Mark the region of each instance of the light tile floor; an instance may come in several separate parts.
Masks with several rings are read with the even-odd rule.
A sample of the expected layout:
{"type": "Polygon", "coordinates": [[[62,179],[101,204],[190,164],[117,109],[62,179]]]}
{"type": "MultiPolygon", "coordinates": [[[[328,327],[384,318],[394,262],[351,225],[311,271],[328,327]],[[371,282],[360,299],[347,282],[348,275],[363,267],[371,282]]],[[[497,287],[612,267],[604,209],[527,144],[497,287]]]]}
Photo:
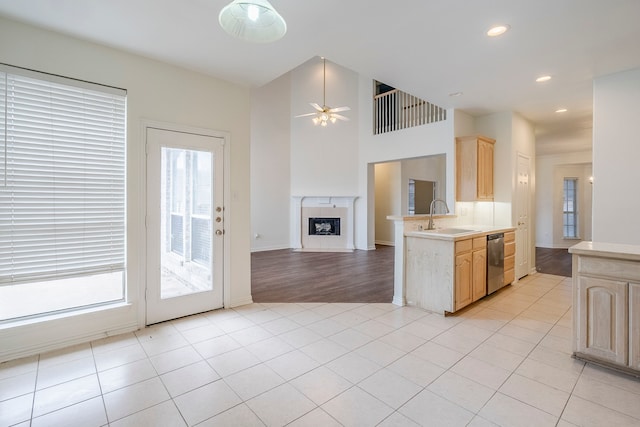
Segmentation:
{"type": "Polygon", "coordinates": [[[416,309],[385,304],[254,304],[231,310],[219,310],[160,324],[143,330],[0,365],[0,426],[239,426],[417,426],[640,426],[640,380],[571,359],[571,281],[563,277],[535,274],[479,302],[456,316],[443,317],[416,309]]]}

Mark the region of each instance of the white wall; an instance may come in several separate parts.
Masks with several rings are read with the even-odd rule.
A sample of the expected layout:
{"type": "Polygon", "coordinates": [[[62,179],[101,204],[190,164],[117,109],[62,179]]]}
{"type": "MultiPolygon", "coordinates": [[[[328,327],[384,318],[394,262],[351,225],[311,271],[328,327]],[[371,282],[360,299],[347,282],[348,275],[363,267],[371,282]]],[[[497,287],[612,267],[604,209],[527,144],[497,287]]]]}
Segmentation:
{"type": "Polygon", "coordinates": [[[251,251],[282,249],[290,247],[290,210],[291,196],[290,191],[291,181],[290,172],[291,152],[290,148],[291,136],[291,74],[287,73],[279,78],[251,92],[251,230],[251,251]]]}
{"type": "Polygon", "coordinates": [[[592,122],[587,125],[583,125],[583,127],[555,132],[549,132],[536,136],[536,156],[543,156],[555,154],[562,154],[588,151],[592,150],[593,133],[592,122]]]}
{"type": "Polygon", "coordinates": [[[446,182],[453,184],[446,187],[446,201],[451,209],[454,205],[454,152],[455,144],[454,139],[453,110],[447,110],[447,120],[430,124],[373,136],[372,127],[373,95],[372,78],[360,75],[359,80],[360,113],[359,118],[359,141],[358,180],[360,197],[356,205],[356,248],[361,249],[374,248],[375,220],[374,208],[375,200],[374,164],[391,161],[441,154],[446,154],[446,182]]]}
{"type": "Polygon", "coordinates": [[[436,198],[446,198],[446,155],[433,155],[417,158],[390,162],[378,163],[374,165],[375,205],[375,244],[395,245],[395,229],[393,221],[387,220],[387,216],[394,215],[408,215],[408,185],[409,179],[414,179],[432,181],[436,183],[436,198]]]}
{"type": "Polygon", "coordinates": [[[588,182],[592,172],[592,150],[546,155],[537,155],[536,160],[536,178],[537,182],[536,201],[536,246],[550,248],[564,248],[576,243],[576,241],[563,239],[562,220],[563,181],[564,177],[575,176],[579,178],[579,197],[580,235],[583,240],[590,240],[592,227],[591,219],[592,205],[592,185],[588,182]]]}
{"type": "MultiPolygon", "coordinates": [[[[291,196],[353,196],[358,194],[358,177],[356,165],[358,160],[358,97],[357,74],[327,60],[326,67],[326,103],[332,107],[347,106],[352,109],[341,114],[354,120],[342,121],[323,127],[313,124],[310,117],[291,119],[291,183],[291,196]]],[[[315,111],[308,103],[313,102],[322,105],[323,99],[323,74],[322,59],[315,57],[291,71],[291,107],[293,116],[315,111]]]]}
{"type": "Polygon", "coordinates": [[[52,322],[49,329],[33,324],[18,328],[0,328],[0,360],[8,354],[33,353],[140,326],[144,318],[143,307],[139,296],[144,286],[144,266],[145,158],[141,124],[144,119],[230,132],[231,137],[229,146],[231,162],[229,174],[230,203],[226,208],[226,238],[230,239],[229,268],[225,273],[231,282],[230,291],[224,298],[231,306],[251,301],[250,287],[249,216],[249,93],[248,89],[215,78],[106,47],[0,18],[0,58],[4,63],[123,88],[128,90],[127,113],[127,280],[131,305],[119,309],[117,316],[104,312],[99,315],[73,317],[71,321],[52,322]]]}
{"type": "Polygon", "coordinates": [[[593,168],[594,179],[593,190],[593,241],[640,245],[640,222],[637,217],[640,210],[640,197],[638,197],[638,184],[640,180],[640,169],[637,164],[640,157],[640,68],[594,79],[593,168]]]}
{"type": "Polygon", "coordinates": [[[534,127],[525,119],[514,112],[502,112],[476,118],[475,123],[477,133],[496,139],[494,159],[494,203],[490,206],[486,204],[476,204],[476,209],[482,209],[481,214],[476,213],[475,218],[481,217],[485,223],[488,216],[492,216],[495,225],[512,226],[517,223],[515,204],[517,200],[516,185],[517,181],[518,153],[528,157],[530,161],[530,186],[529,213],[530,221],[527,235],[528,243],[528,261],[529,271],[516,271],[517,276],[527,274],[535,268],[535,225],[536,205],[535,140],[534,127]]]}

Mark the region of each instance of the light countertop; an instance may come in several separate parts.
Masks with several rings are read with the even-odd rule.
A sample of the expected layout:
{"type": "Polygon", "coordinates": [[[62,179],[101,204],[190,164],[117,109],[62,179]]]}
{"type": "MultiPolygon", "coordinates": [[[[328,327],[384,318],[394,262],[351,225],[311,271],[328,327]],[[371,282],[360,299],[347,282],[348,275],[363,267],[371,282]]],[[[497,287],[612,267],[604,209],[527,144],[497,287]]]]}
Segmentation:
{"type": "Polygon", "coordinates": [[[640,261],[640,245],[634,245],[598,242],[583,241],[569,248],[569,252],[573,254],[608,258],[623,259],[636,261],[640,261]]]}
{"type": "Polygon", "coordinates": [[[454,241],[485,236],[489,234],[514,231],[515,227],[477,225],[450,226],[452,227],[441,228],[434,230],[410,231],[405,232],[405,237],[413,237],[433,239],[450,241],[454,241]],[[448,232],[448,230],[469,230],[465,232],[448,232]]]}

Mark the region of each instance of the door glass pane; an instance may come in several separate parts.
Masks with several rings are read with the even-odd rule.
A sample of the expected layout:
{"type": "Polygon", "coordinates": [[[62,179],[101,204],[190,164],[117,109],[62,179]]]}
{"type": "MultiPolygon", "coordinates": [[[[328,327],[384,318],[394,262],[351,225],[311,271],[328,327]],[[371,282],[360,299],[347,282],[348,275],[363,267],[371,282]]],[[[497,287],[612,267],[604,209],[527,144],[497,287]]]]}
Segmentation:
{"type": "Polygon", "coordinates": [[[205,152],[194,152],[192,158],[193,171],[192,175],[193,183],[193,197],[191,223],[191,251],[193,261],[207,265],[211,259],[210,255],[211,251],[211,194],[212,190],[211,161],[211,153],[205,152]]]}
{"type": "Polygon", "coordinates": [[[209,290],[213,288],[211,269],[212,255],[211,227],[212,221],[212,153],[207,152],[163,147],[161,151],[161,224],[160,228],[161,288],[161,298],[165,299],[209,290]]]}

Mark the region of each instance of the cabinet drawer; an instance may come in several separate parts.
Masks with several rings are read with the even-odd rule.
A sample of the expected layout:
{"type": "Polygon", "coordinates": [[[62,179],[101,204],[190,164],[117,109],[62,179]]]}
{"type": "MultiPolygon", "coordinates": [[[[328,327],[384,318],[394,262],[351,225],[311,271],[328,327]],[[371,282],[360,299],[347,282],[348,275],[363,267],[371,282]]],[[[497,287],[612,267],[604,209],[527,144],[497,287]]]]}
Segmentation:
{"type": "Polygon", "coordinates": [[[584,256],[579,256],[578,271],[581,274],[609,277],[617,279],[627,280],[636,282],[640,281],[640,263],[632,261],[610,259],[584,256]]]}
{"type": "Polygon", "coordinates": [[[506,243],[504,246],[504,256],[506,257],[513,256],[515,253],[515,242],[509,242],[511,243],[506,243]]]}
{"type": "Polygon", "coordinates": [[[515,263],[515,257],[513,256],[509,256],[511,257],[505,257],[504,262],[504,270],[506,271],[512,269],[514,269],[515,263]]]}
{"type": "Polygon", "coordinates": [[[473,250],[476,250],[486,248],[486,244],[487,240],[485,236],[481,237],[475,238],[473,238],[473,250]]]}
{"type": "Polygon", "coordinates": [[[513,269],[508,269],[510,270],[505,270],[504,275],[504,283],[505,285],[510,284],[515,280],[515,270],[513,269]]]}
{"type": "Polygon", "coordinates": [[[471,251],[473,243],[471,238],[466,240],[463,240],[455,242],[455,252],[456,254],[464,252],[471,251]]]}
{"type": "Polygon", "coordinates": [[[515,242],[515,232],[507,232],[505,233],[504,234],[504,242],[507,243],[511,242],[515,242]]]}

